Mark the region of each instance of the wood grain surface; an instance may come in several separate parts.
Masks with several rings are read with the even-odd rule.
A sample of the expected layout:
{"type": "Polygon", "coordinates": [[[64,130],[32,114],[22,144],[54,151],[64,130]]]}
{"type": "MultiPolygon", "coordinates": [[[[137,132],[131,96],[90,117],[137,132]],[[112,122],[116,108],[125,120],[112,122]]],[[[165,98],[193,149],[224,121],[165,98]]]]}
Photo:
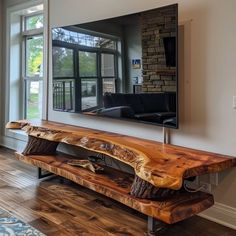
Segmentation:
{"type": "Polygon", "coordinates": [[[82,168],[68,165],[67,163],[72,157],[63,154],[62,156],[30,155],[25,156],[19,153],[16,153],[17,159],[29,164],[42,168],[56,174],[104,195],[124,204],[136,210],[170,224],[186,219],[208,208],[214,204],[213,196],[202,192],[192,193],[177,191],[175,195],[154,201],[145,199],[140,199],[133,197],[129,194],[133,180],[133,176],[129,174],[110,168],[106,168],[103,174],[97,174],[82,168]]]}
{"type": "MultiPolygon", "coordinates": [[[[71,181],[58,176],[52,177],[42,180],[36,179],[37,173],[35,167],[16,160],[13,151],[0,146],[0,207],[23,221],[28,223],[36,228],[48,236],[90,236],[94,235],[111,236],[147,236],[147,217],[131,208],[100,194],[79,185],[71,181]]],[[[172,225],[161,235],[164,236],[208,236],[212,235],[217,236],[235,236],[235,230],[226,227],[202,218],[198,216],[195,216],[172,225]]]]}
{"type": "Polygon", "coordinates": [[[178,190],[174,190],[166,188],[162,188],[156,187],[148,182],[135,175],[134,180],[131,187],[130,192],[131,195],[135,197],[146,199],[155,199],[159,198],[168,197],[176,193],[178,190]]]}
{"type": "Polygon", "coordinates": [[[171,145],[158,142],[133,137],[119,134],[63,124],[54,122],[42,121],[36,123],[28,122],[32,124],[22,127],[29,135],[47,140],[69,144],[77,146],[100,153],[103,153],[132,166],[137,176],[157,187],[166,188],[177,190],[181,188],[184,178],[222,171],[236,165],[236,158],[228,156],[171,145]]]}
{"type": "Polygon", "coordinates": [[[44,139],[40,139],[36,137],[28,135],[28,141],[26,146],[23,152],[21,152],[25,155],[29,155],[46,154],[50,155],[51,154],[55,154],[56,152],[57,147],[59,143],[60,142],[49,141],[44,139]]]}

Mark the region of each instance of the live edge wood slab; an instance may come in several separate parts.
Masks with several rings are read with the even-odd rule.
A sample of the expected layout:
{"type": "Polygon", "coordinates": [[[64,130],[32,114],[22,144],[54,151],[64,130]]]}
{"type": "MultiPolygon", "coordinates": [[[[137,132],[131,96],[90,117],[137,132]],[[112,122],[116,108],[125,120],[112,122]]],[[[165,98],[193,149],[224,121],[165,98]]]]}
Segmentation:
{"type": "Polygon", "coordinates": [[[121,171],[106,167],[104,173],[100,174],[96,174],[86,169],[68,165],[67,161],[75,158],[68,155],[28,155],[26,156],[20,153],[16,153],[17,159],[24,162],[41,168],[49,171],[55,174],[66,178],[72,180],[72,181],[111,198],[126,205],[147,215],[166,223],[171,224],[186,219],[208,208],[214,204],[213,195],[201,192],[192,193],[176,191],[176,194],[166,198],[158,200],[139,199],[129,195],[134,176],[130,174],[121,171]]]}
{"type": "MultiPolygon", "coordinates": [[[[30,136],[51,141],[64,143],[80,147],[110,156],[133,167],[136,175],[142,179],[150,183],[156,187],[178,190],[182,187],[184,179],[191,177],[209,173],[219,172],[234,166],[236,165],[236,158],[228,156],[171,145],[163,144],[159,142],[142,139],[129,136],[80,127],[68,125],[60,123],[44,121],[32,123],[34,122],[19,121],[19,127],[26,131],[30,136]]],[[[11,122],[5,127],[11,128],[11,122]]],[[[14,126],[16,129],[16,122],[14,122],[14,126]]]]}
{"type": "Polygon", "coordinates": [[[66,178],[86,187],[120,202],[149,216],[148,227],[151,231],[155,228],[153,219],[158,219],[162,222],[170,224],[186,219],[208,208],[214,204],[214,200],[211,194],[200,192],[187,192],[182,189],[184,179],[208,173],[218,172],[236,165],[236,160],[232,157],[175,146],[113,133],[73,126],[47,121],[43,121],[36,123],[25,121],[19,121],[17,122],[9,122],[5,127],[9,129],[23,129],[28,133],[29,137],[28,143],[23,153],[16,153],[16,157],[23,162],[30,164],[49,171],[55,174],[66,178]],[[135,176],[110,168],[106,167],[105,172],[101,174],[97,174],[87,170],[73,166],[67,164],[70,159],[76,158],[66,155],[56,155],[56,150],[58,143],[64,143],[80,147],[110,156],[133,167],[135,172],[135,176]],[[143,185],[145,190],[150,189],[149,193],[158,196],[154,200],[135,197],[138,192],[143,192],[143,185]],[[166,188],[174,193],[164,196],[166,188]],[[158,197],[159,189],[164,190],[158,197]]]}

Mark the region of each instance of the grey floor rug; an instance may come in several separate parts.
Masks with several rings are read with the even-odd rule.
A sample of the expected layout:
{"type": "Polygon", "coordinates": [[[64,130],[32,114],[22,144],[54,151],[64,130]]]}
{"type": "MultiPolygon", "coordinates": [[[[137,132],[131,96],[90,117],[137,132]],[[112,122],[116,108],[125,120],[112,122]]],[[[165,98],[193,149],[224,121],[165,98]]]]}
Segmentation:
{"type": "Polygon", "coordinates": [[[10,213],[0,208],[0,236],[45,236],[45,235],[28,224],[23,222],[10,214],[10,213]]]}

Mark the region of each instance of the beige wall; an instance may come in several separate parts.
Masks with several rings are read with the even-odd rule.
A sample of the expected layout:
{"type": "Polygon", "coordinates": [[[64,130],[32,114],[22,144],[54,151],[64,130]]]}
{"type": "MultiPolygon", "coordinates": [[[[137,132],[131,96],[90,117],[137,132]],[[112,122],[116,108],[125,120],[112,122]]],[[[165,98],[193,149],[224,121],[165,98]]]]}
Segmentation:
{"type": "MultiPolygon", "coordinates": [[[[236,156],[236,111],[232,107],[232,96],[236,94],[236,66],[235,62],[236,54],[236,33],[235,28],[236,16],[235,12],[236,6],[236,0],[162,0],[128,0],[66,0],[49,0],[50,27],[67,25],[79,23],[117,16],[179,2],[179,23],[185,24],[184,31],[184,50],[181,57],[184,62],[180,72],[180,110],[181,112],[180,129],[171,131],[171,142],[174,144],[236,156]]],[[[162,128],[110,120],[99,120],[81,116],[76,114],[61,113],[50,110],[52,106],[50,98],[49,103],[49,119],[57,121],[66,121],[74,124],[123,133],[150,139],[162,140],[162,128]]],[[[215,192],[216,201],[236,208],[236,201],[235,197],[236,191],[236,170],[232,170],[221,175],[221,182],[214,192],[215,192]]]]}

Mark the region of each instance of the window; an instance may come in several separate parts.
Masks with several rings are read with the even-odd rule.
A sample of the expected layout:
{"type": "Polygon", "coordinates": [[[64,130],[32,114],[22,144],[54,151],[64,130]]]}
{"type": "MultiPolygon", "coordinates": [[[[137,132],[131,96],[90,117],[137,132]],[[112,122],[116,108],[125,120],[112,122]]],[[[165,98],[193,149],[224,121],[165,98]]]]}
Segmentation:
{"type": "Polygon", "coordinates": [[[112,39],[101,37],[96,34],[78,32],[63,28],[56,28],[52,30],[52,34],[53,40],[56,40],[72,44],[76,44],[81,46],[85,46],[95,48],[104,48],[116,50],[116,41],[112,39]]]}
{"type": "Polygon", "coordinates": [[[70,111],[74,110],[74,83],[75,77],[74,66],[74,52],[72,49],[61,47],[53,47],[52,53],[53,57],[53,74],[56,79],[53,84],[53,106],[55,110],[61,110],[62,108],[66,111],[70,111]]]}
{"type": "Polygon", "coordinates": [[[70,111],[90,111],[97,108],[102,102],[104,93],[116,91],[115,83],[117,76],[116,67],[117,69],[117,38],[102,35],[102,36],[94,32],[78,29],[75,31],[65,28],[56,28],[52,30],[53,46],[53,107],[55,110],[70,111]]]}
{"type": "Polygon", "coordinates": [[[22,32],[21,32],[23,40],[22,43],[22,71],[25,91],[24,98],[24,114],[25,118],[30,119],[38,119],[42,117],[42,103],[43,81],[43,48],[44,44],[43,35],[43,13],[33,13],[35,14],[27,15],[22,17],[22,32]]]}
{"type": "Polygon", "coordinates": [[[53,47],[53,71],[54,77],[74,77],[74,67],[73,54],[73,50],[71,49],[60,47],[53,47]]]}
{"type": "Polygon", "coordinates": [[[106,93],[115,93],[115,59],[114,54],[103,53],[102,55],[101,53],[101,73],[103,81],[103,94],[106,93]]]}
{"type": "Polygon", "coordinates": [[[35,15],[27,16],[25,18],[25,29],[28,30],[39,29],[43,28],[43,15],[41,14],[37,15],[35,15]]]}
{"type": "Polygon", "coordinates": [[[98,72],[97,71],[97,53],[95,52],[79,51],[79,78],[81,81],[81,100],[82,110],[87,110],[91,108],[96,107],[98,102],[97,91],[98,72]]]}

